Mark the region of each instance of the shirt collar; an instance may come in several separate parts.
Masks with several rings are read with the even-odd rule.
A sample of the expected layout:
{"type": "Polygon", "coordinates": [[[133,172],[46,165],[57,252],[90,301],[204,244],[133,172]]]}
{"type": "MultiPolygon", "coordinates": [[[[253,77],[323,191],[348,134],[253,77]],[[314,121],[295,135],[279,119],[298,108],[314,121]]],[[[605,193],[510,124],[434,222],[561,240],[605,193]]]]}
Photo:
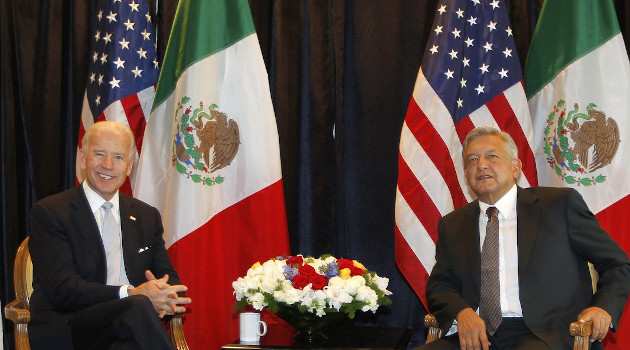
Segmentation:
{"type": "MultiPolygon", "coordinates": [[[[90,188],[90,187],[85,180],[82,184],[84,192],[86,196],[92,212],[93,213],[100,209],[100,208],[106,200],[101,197],[100,195],[90,188]]],[[[113,204],[113,208],[116,209],[116,212],[120,212],[119,209],[119,191],[117,191],[113,197],[108,201],[113,204]]]]}
{"type": "Polygon", "coordinates": [[[481,218],[485,215],[486,210],[491,206],[495,206],[505,219],[507,218],[516,204],[517,196],[517,186],[515,183],[512,188],[500,199],[493,205],[491,205],[481,201],[479,201],[479,205],[481,212],[481,218]]]}

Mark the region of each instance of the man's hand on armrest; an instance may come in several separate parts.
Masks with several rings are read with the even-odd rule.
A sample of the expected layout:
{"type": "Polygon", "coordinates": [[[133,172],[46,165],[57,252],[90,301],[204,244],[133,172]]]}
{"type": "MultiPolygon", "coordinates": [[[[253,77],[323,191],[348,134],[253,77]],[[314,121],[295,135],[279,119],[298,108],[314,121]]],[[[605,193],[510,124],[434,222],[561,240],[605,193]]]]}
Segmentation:
{"type": "Polygon", "coordinates": [[[591,342],[597,341],[601,341],[606,335],[610,327],[612,320],[611,316],[604,309],[597,307],[589,307],[582,312],[578,317],[579,322],[591,321],[593,322],[592,329],[591,342]]]}
{"type": "Polygon", "coordinates": [[[486,333],[486,328],[485,323],[472,308],[465,308],[457,314],[457,326],[460,342],[460,348],[463,350],[468,350],[479,349],[488,350],[490,345],[486,333]]]}
{"type": "Polygon", "coordinates": [[[166,315],[172,315],[176,313],[185,313],[185,307],[183,305],[191,303],[191,299],[187,297],[179,297],[178,292],[185,292],[188,288],[184,285],[172,285],[168,284],[169,275],[164,275],[161,279],[156,279],[154,275],[148,270],[144,273],[148,281],[139,286],[129,290],[129,295],[136,295],[141,294],[147,296],[151,301],[160,318],[164,317],[166,315]]]}

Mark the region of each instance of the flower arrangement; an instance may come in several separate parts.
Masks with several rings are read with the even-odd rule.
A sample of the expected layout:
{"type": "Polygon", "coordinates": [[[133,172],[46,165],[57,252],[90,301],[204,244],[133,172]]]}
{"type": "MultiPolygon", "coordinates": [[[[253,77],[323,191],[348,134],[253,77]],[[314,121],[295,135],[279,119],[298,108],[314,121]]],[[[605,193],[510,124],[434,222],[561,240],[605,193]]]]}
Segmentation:
{"type": "Polygon", "coordinates": [[[286,258],[274,258],[261,264],[257,262],[247,271],[247,275],[239,278],[232,284],[237,302],[237,306],[252,305],[254,309],[261,310],[266,307],[274,313],[289,309],[294,313],[315,315],[320,317],[337,313],[346,314],[351,320],[358,310],[375,313],[379,306],[392,304],[389,297],[392,293],[386,289],[390,279],[378,276],[375,272],[369,271],[360,262],[346,259],[338,259],[330,255],[325,255],[319,258],[307,257],[299,255],[286,258]]]}

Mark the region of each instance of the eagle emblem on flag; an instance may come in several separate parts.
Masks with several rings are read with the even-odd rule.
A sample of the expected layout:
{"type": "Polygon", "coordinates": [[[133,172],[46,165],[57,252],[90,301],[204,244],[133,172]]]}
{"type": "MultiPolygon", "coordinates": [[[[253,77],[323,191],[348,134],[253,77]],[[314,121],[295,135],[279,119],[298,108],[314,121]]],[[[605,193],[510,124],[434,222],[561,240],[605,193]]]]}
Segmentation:
{"type": "Polygon", "coordinates": [[[178,104],[175,114],[176,118],[172,152],[172,161],[179,173],[185,175],[196,183],[201,183],[209,186],[222,183],[225,179],[220,176],[210,177],[208,175],[226,167],[235,159],[240,143],[239,129],[238,124],[224,113],[218,110],[218,105],[212,104],[205,112],[203,102],[199,102],[199,107],[193,110],[192,105],[188,105],[190,98],[185,96],[178,104]]]}
{"type": "Polygon", "coordinates": [[[581,112],[578,103],[573,104],[573,109],[569,111],[564,100],[559,100],[555,105],[549,115],[545,129],[544,150],[548,164],[555,170],[556,174],[569,184],[575,184],[589,186],[606,181],[606,176],[595,172],[609,165],[615,156],[621,141],[617,122],[609,117],[593,103],[587,105],[585,113],[581,112]]]}

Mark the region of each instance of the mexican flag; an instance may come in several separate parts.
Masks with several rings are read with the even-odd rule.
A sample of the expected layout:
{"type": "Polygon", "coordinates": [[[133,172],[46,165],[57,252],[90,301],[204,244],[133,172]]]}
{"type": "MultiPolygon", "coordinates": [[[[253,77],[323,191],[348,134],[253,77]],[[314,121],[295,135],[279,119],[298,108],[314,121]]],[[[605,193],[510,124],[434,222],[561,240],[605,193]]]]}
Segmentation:
{"type": "Polygon", "coordinates": [[[147,122],[134,194],[138,198],[158,208],[162,215],[168,252],[183,283],[189,287],[187,294],[193,301],[184,320],[186,338],[191,349],[216,349],[238,338],[238,315],[231,310],[235,302],[231,283],[244,274],[253,263],[289,253],[288,235],[280,160],[278,135],[266,71],[247,0],[180,0],[171,32],[151,114],[147,122]]]}
{"type": "MultiPolygon", "coordinates": [[[[601,224],[626,252],[630,252],[630,194],[630,120],[626,115],[630,109],[630,65],[612,0],[585,0],[581,1],[545,0],[527,59],[524,81],[535,135],[535,155],[540,185],[573,187],[580,192],[601,224]]],[[[614,337],[609,334],[606,343],[606,349],[620,349],[630,347],[630,310],[626,309],[619,328],[614,337]]]]}

